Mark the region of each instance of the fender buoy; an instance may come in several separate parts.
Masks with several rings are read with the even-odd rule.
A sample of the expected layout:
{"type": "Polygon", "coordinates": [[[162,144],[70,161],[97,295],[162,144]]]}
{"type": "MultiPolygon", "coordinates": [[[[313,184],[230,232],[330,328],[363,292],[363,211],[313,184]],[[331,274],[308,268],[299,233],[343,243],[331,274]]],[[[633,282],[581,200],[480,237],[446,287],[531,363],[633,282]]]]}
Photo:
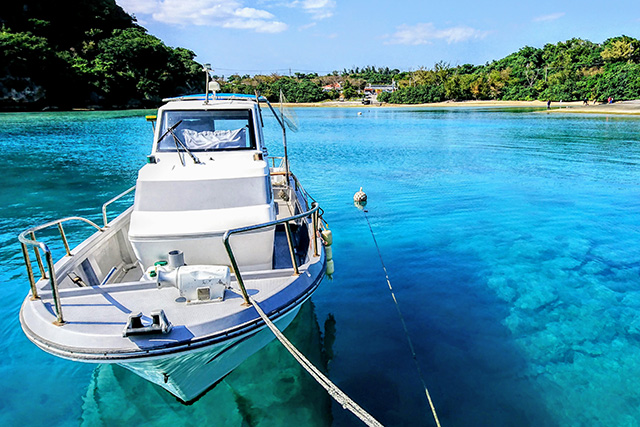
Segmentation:
{"type": "Polygon", "coordinates": [[[325,246],[325,256],[327,261],[332,260],[332,247],[330,246],[325,246]]]}
{"type": "Polygon", "coordinates": [[[324,246],[326,262],[326,274],[330,277],[332,276],[335,270],[334,262],[332,258],[332,248],[331,246],[333,242],[332,233],[328,228],[321,231],[321,236],[324,242],[324,246]]]}
{"type": "Polygon", "coordinates": [[[331,230],[327,229],[324,229],[321,233],[322,239],[324,240],[325,244],[325,246],[331,246],[332,244],[332,234],[331,230]]]}
{"type": "Polygon", "coordinates": [[[334,261],[332,260],[328,260],[326,264],[326,274],[329,276],[333,275],[335,271],[334,261]]]}

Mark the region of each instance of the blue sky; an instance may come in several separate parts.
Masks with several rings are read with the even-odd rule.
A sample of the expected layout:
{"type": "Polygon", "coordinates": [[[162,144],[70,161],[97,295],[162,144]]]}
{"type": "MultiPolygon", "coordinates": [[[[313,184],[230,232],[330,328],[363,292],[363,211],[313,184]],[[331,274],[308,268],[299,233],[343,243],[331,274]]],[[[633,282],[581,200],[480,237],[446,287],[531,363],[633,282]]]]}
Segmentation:
{"type": "Polygon", "coordinates": [[[431,66],[442,60],[455,66],[466,63],[480,64],[501,58],[527,45],[537,47],[577,37],[599,42],[623,34],[640,39],[640,1],[620,0],[608,3],[601,1],[503,1],[451,0],[447,1],[411,0],[391,1],[367,0],[116,0],[127,12],[136,16],[139,23],[170,46],[185,47],[194,51],[199,62],[210,62],[218,75],[288,73],[288,71],[328,73],[334,70],[370,65],[385,66],[407,70],[431,66]]]}

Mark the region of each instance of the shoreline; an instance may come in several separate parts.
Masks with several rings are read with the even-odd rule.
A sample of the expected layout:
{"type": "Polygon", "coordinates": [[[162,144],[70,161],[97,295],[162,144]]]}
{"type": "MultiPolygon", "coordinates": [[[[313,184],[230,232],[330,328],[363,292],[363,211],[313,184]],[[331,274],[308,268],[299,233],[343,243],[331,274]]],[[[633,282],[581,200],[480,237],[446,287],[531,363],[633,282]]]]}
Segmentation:
{"type": "Polygon", "coordinates": [[[512,108],[533,108],[552,113],[608,114],[631,115],[640,115],[640,100],[621,101],[611,104],[604,103],[593,105],[583,105],[583,101],[559,102],[552,102],[551,109],[546,110],[546,102],[542,101],[509,101],[490,100],[486,101],[448,101],[436,103],[416,104],[388,104],[390,103],[365,105],[358,101],[328,101],[313,103],[289,103],[284,105],[294,108],[360,108],[364,109],[369,108],[448,108],[481,107],[512,108]]]}
{"type": "MultiPolygon", "coordinates": [[[[584,105],[582,101],[560,102],[552,102],[551,108],[547,110],[545,101],[512,101],[490,100],[468,101],[448,101],[436,103],[412,104],[392,104],[388,103],[363,105],[360,101],[328,101],[309,103],[286,103],[285,106],[291,108],[357,108],[361,109],[394,108],[404,109],[411,108],[490,108],[533,109],[540,113],[561,113],[617,115],[640,116],[640,99],[638,100],[619,101],[612,104],[605,103],[584,105]]],[[[0,110],[0,114],[5,113],[23,113],[56,112],[74,111],[79,112],[106,111],[147,110],[158,109],[153,107],[143,108],[106,109],[87,107],[77,107],[79,108],[60,109],[54,108],[43,110],[0,110]]]]}

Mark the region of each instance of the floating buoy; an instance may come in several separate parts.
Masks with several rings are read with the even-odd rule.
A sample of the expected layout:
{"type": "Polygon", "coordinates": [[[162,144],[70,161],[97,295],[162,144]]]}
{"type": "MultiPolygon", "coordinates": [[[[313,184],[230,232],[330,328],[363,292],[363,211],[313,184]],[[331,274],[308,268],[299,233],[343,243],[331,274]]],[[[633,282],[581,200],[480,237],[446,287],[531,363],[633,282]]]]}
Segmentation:
{"type": "Polygon", "coordinates": [[[358,116],[362,116],[362,112],[358,112],[357,114],[358,116]]]}
{"type": "Polygon", "coordinates": [[[363,190],[360,186],[360,190],[354,194],[353,201],[354,199],[354,205],[359,208],[361,209],[362,208],[366,205],[367,201],[367,196],[365,192],[363,190]]]}

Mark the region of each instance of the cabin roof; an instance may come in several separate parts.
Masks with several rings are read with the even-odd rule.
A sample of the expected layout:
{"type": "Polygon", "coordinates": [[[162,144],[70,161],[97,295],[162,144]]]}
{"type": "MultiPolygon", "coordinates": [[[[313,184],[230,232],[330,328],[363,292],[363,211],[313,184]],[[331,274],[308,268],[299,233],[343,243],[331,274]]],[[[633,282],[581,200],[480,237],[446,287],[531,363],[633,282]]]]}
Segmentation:
{"type": "MultiPolygon", "coordinates": [[[[219,93],[215,94],[209,94],[209,101],[220,100],[236,100],[251,101],[255,102],[257,98],[255,95],[244,94],[226,93],[219,93]]],[[[205,101],[206,95],[204,94],[194,94],[190,95],[184,95],[176,97],[167,98],[163,99],[163,102],[188,101],[205,101]]],[[[258,98],[259,101],[266,101],[266,99],[263,95],[258,98]]]]}

